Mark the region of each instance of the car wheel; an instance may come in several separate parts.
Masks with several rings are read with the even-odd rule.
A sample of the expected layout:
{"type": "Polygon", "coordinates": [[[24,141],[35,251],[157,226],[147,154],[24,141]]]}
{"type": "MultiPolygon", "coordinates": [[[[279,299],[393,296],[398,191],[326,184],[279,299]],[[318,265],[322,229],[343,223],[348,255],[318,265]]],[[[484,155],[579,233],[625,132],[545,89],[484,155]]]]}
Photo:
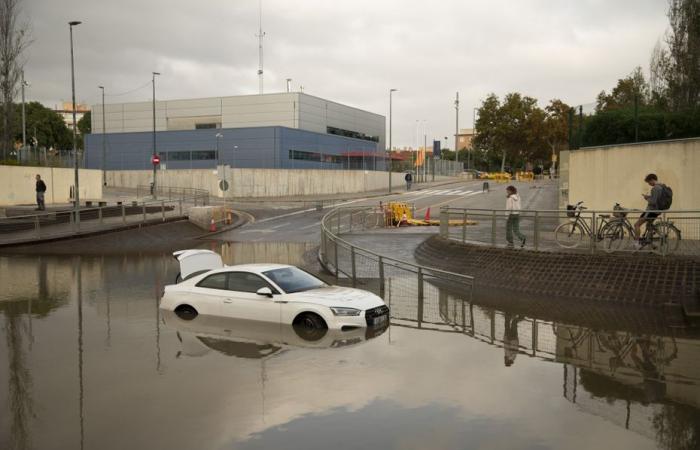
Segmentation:
{"type": "Polygon", "coordinates": [[[327,325],[323,319],[318,315],[314,313],[302,313],[293,320],[293,327],[297,335],[301,338],[308,341],[318,341],[326,335],[327,331],[327,325]]]}
{"type": "Polygon", "coordinates": [[[198,313],[195,308],[189,305],[179,305],[174,311],[178,317],[184,320],[192,320],[197,317],[198,313]]]}

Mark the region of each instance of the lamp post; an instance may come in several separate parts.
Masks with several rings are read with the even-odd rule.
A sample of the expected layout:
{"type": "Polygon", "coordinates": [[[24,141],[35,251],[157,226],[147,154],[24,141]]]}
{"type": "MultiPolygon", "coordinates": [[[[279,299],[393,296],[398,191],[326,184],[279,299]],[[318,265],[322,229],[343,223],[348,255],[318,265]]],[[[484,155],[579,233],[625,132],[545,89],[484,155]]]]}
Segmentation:
{"type": "MultiPolygon", "coordinates": [[[[152,99],[153,126],[153,149],[152,158],[155,158],[157,154],[156,145],[156,114],[155,91],[155,77],[161,73],[156,72],[152,72],[152,88],[153,92],[152,99]]],[[[151,193],[154,199],[156,198],[156,166],[152,160],[153,170],[153,176],[151,189],[151,193]]]]}
{"type": "Polygon", "coordinates": [[[105,104],[105,90],[104,86],[98,86],[102,92],[102,178],[103,186],[106,186],[106,135],[105,104]]]}
{"type": "MultiPolygon", "coordinates": [[[[22,151],[26,151],[26,119],[25,98],[25,87],[29,85],[24,78],[24,70],[22,70],[21,75],[21,86],[22,108],[22,151]]],[[[18,162],[20,157],[18,153],[18,162]]]]}
{"type": "Polygon", "coordinates": [[[76,226],[79,230],[80,223],[79,204],[79,166],[77,146],[77,132],[76,107],[74,65],[73,36],[73,27],[81,24],[83,22],[77,21],[69,21],[70,41],[71,65],[72,104],[73,141],[74,165],[74,198],[75,220],[76,226]]]}
{"type": "Polygon", "coordinates": [[[459,137],[459,94],[457,91],[454,103],[455,105],[456,116],[455,131],[455,160],[458,164],[459,160],[459,147],[458,143],[459,137]]]}
{"type": "Polygon", "coordinates": [[[391,193],[392,187],[392,173],[393,169],[392,150],[392,99],[393,92],[397,92],[397,89],[393,88],[389,90],[390,103],[389,120],[389,150],[388,154],[389,174],[389,193],[391,193]]]}

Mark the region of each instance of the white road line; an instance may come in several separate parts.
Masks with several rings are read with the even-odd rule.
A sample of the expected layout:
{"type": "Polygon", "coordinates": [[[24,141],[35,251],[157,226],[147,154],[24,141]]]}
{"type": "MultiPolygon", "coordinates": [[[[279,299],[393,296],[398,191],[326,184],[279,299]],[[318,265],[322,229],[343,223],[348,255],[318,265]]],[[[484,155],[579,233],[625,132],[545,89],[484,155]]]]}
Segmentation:
{"type": "Polygon", "coordinates": [[[302,230],[314,227],[319,227],[321,223],[320,221],[319,221],[303,227],[299,228],[299,230],[302,230]]]}
{"type": "Polygon", "coordinates": [[[276,229],[281,227],[286,226],[290,224],[289,222],[285,222],[285,223],[280,224],[270,227],[272,229],[276,229]]]}
{"type": "MultiPolygon", "coordinates": [[[[316,211],[316,207],[307,209],[281,215],[272,217],[257,221],[256,223],[263,223],[288,217],[297,215],[302,214],[307,212],[316,211]]],[[[335,207],[348,205],[350,204],[368,200],[368,198],[362,198],[346,202],[323,206],[323,209],[335,207]]]]}

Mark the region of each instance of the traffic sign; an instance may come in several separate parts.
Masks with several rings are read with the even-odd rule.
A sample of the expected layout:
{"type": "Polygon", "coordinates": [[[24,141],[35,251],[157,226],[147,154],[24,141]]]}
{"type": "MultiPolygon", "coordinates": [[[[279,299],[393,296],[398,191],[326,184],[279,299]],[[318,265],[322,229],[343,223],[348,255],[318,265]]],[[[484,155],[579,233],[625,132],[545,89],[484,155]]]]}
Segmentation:
{"type": "Polygon", "coordinates": [[[151,159],[151,161],[153,165],[157,165],[160,164],[160,159],[159,155],[153,155],[151,159]]]}
{"type": "Polygon", "coordinates": [[[220,190],[225,192],[226,191],[229,189],[229,184],[227,180],[220,180],[219,185],[220,190]]]}

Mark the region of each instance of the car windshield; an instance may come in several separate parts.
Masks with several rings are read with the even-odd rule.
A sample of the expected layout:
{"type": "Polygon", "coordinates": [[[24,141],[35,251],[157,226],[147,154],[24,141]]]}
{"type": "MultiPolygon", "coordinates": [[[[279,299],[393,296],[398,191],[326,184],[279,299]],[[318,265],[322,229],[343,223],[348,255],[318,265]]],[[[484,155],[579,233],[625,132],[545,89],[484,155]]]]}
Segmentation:
{"type": "Polygon", "coordinates": [[[326,286],[325,283],[312,275],[302,270],[295,267],[286,267],[284,268],[270,270],[263,273],[274,282],[283,290],[287,293],[292,293],[299,292],[326,286]]]}

